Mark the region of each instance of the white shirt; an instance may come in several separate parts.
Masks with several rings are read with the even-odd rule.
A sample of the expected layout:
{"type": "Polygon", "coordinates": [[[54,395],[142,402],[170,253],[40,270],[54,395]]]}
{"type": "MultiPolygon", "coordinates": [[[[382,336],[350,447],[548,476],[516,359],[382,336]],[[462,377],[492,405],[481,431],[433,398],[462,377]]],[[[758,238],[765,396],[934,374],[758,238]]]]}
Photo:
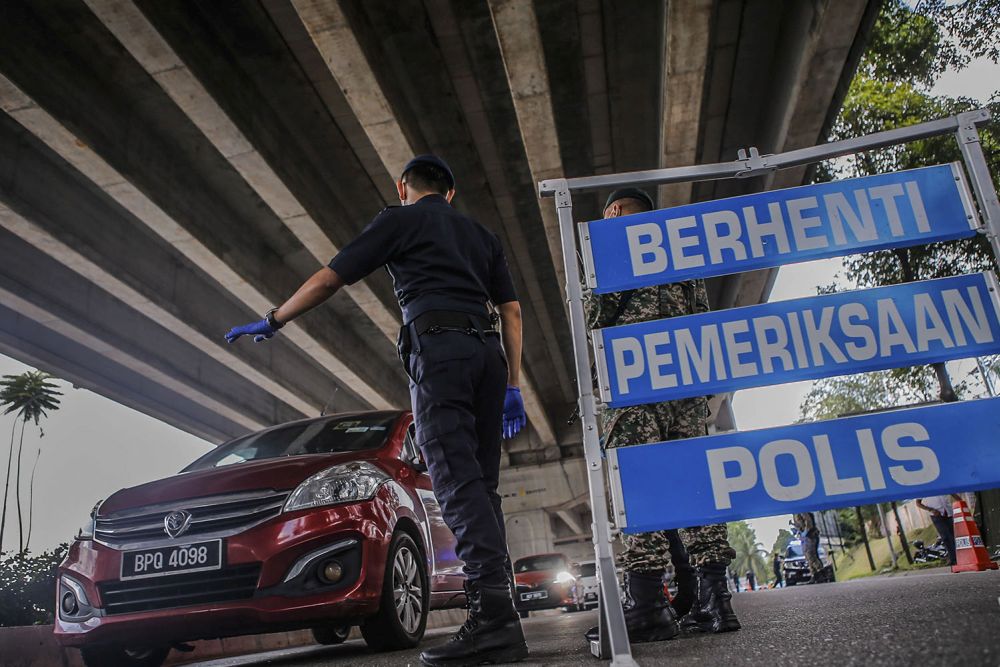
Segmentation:
{"type": "Polygon", "coordinates": [[[922,499],[922,503],[929,508],[939,511],[943,516],[948,517],[952,516],[952,504],[953,500],[950,495],[943,495],[939,496],[929,497],[922,499]]]}

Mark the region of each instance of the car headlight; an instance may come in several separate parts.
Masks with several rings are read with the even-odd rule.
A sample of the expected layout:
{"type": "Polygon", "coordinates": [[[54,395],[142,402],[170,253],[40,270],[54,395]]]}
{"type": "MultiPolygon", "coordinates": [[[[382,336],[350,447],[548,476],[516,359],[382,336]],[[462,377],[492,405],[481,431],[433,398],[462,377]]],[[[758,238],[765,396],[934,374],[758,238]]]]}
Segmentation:
{"type": "Polygon", "coordinates": [[[369,462],[352,462],[334,466],[313,475],[301,483],[289,496],[284,507],[284,512],[308,508],[370,499],[382,483],[389,479],[389,475],[369,462]]]}
{"type": "Polygon", "coordinates": [[[566,571],[562,571],[557,574],[555,580],[556,583],[571,583],[576,581],[575,577],[571,573],[566,571]]]}
{"type": "Polygon", "coordinates": [[[88,540],[93,539],[96,528],[96,518],[100,507],[104,500],[99,500],[94,506],[90,513],[88,520],[79,530],[77,537],[78,540],[88,540]]]}

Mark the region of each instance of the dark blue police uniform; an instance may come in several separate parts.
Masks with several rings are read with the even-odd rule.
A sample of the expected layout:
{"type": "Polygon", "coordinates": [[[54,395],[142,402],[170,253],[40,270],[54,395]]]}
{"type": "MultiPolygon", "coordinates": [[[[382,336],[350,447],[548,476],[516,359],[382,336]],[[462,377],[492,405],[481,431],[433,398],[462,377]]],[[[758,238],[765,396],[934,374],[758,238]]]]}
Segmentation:
{"type": "Polygon", "coordinates": [[[405,324],[400,333],[400,353],[410,379],[411,402],[415,417],[417,442],[426,462],[445,521],[457,538],[457,554],[464,561],[467,578],[489,585],[507,582],[505,530],[498,487],[501,452],[502,416],[508,366],[487,305],[515,301],[516,297],[504,252],[497,236],[451,207],[445,197],[431,193],[409,206],[386,208],[328,264],[346,283],[352,284],[384,264],[392,277],[405,324]]]}

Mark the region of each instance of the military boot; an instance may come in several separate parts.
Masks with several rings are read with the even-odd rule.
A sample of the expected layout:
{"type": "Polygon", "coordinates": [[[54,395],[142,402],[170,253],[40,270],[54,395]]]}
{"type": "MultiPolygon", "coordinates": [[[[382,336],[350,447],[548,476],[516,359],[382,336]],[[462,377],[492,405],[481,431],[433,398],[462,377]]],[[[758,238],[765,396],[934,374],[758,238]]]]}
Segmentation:
{"type": "MultiPolygon", "coordinates": [[[[663,592],[662,575],[658,572],[646,572],[628,571],[624,573],[625,585],[625,600],[623,604],[624,614],[630,642],[638,643],[668,640],[679,634],[680,630],[677,620],[677,616],[663,592]]],[[[597,641],[599,632],[596,626],[587,631],[586,638],[590,641],[597,641]]]]}
{"type": "Polygon", "coordinates": [[[432,667],[475,665],[487,663],[504,663],[520,661],[527,657],[528,652],[518,615],[514,609],[509,584],[491,585],[476,582],[466,582],[466,592],[469,608],[467,620],[449,642],[420,653],[422,664],[432,667]]]}
{"type": "Polygon", "coordinates": [[[697,587],[697,598],[690,612],[681,620],[681,627],[687,633],[719,633],[739,630],[741,626],[731,606],[731,593],[728,588],[726,573],[726,567],[720,564],[709,564],[698,568],[697,587]]]}

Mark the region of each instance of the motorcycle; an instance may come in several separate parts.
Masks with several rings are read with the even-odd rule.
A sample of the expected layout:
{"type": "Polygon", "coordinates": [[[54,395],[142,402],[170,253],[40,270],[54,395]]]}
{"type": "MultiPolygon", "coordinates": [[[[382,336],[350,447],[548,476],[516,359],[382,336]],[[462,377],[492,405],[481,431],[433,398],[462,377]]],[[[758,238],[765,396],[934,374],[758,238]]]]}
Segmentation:
{"type": "Polygon", "coordinates": [[[916,540],[912,543],[915,548],[913,559],[915,563],[930,563],[938,561],[948,561],[948,551],[939,537],[933,545],[928,546],[921,540],[916,540]]]}

